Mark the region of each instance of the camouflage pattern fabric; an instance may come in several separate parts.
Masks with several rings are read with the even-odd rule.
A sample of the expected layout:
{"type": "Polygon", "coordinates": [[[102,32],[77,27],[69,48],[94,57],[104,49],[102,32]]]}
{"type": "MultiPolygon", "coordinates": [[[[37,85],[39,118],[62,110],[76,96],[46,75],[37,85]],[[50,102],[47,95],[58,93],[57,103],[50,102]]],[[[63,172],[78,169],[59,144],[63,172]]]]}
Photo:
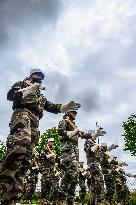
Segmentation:
{"type": "Polygon", "coordinates": [[[35,162],[36,161],[32,160],[32,163],[27,172],[25,177],[24,184],[24,189],[21,196],[21,199],[26,200],[32,200],[32,197],[35,192],[37,181],[38,183],[38,178],[39,168],[35,162]]]}
{"type": "Polygon", "coordinates": [[[10,127],[10,133],[7,139],[7,148],[8,148],[6,156],[0,171],[0,197],[1,201],[4,201],[19,198],[19,193],[23,190],[24,184],[23,186],[24,177],[31,163],[30,164],[33,149],[37,144],[39,137],[39,132],[38,128],[39,124],[39,120],[43,114],[43,110],[54,113],[59,113],[61,104],[55,104],[51,103],[38,91],[27,96],[23,98],[16,93],[20,89],[30,86],[26,79],[25,81],[15,83],[12,87],[7,96],[8,100],[13,101],[13,109],[14,111],[9,125],[10,127]]]}
{"type": "Polygon", "coordinates": [[[67,204],[73,204],[73,202],[75,195],[75,190],[78,183],[78,161],[79,157],[78,146],[78,135],[73,138],[75,139],[70,139],[67,134],[67,131],[73,131],[73,127],[66,122],[65,119],[60,122],[58,127],[59,133],[59,134],[61,137],[62,148],[61,155],[61,177],[62,175],[60,186],[60,196],[59,200],[66,201],[67,201],[67,204]]]}
{"type": "Polygon", "coordinates": [[[105,199],[110,203],[112,202],[114,193],[115,193],[114,179],[112,173],[111,169],[111,165],[108,161],[108,157],[106,153],[107,149],[107,147],[103,147],[101,148],[100,157],[100,163],[102,171],[102,175],[103,174],[106,187],[105,199]]]}
{"type": "Polygon", "coordinates": [[[91,147],[93,147],[95,143],[95,141],[96,140],[92,140],[94,143],[94,144],[91,143],[87,140],[86,140],[84,148],[85,152],[86,152],[87,160],[88,169],[87,170],[87,184],[89,189],[90,195],[90,204],[92,205],[101,203],[104,197],[104,185],[103,176],[101,172],[100,165],[100,160],[99,151],[99,147],[97,150],[93,151],[92,152],[91,147]]]}
{"type": "Polygon", "coordinates": [[[117,164],[114,168],[113,166],[114,185],[115,183],[115,192],[117,195],[117,202],[122,204],[126,204],[126,200],[128,196],[129,198],[129,190],[127,186],[126,181],[125,172],[122,170],[124,169],[122,169],[118,171],[116,170],[118,166],[117,164]]]}
{"type": "MultiPolygon", "coordinates": [[[[40,171],[42,175],[41,180],[41,196],[42,198],[47,200],[54,201],[56,200],[58,194],[59,184],[59,177],[58,172],[55,167],[56,160],[56,156],[49,157],[49,158],[47,157],[50,153],[46,146],[45,148],[42,152],[40,158],[41,163],[41,167],[40,171]]],[[[53,153],[55,153],[54,150],[51,149],[53,153]]]]}
{"type": "Polygon", "coordinates": [[[86,170],[80,165],[79,164],[78,172],[78,176],[80,191],[79,189],[80,202],[83,203],[84,203],[84,201],[86,193],[86,183],[85,185],[86,177],[86,170]]]}

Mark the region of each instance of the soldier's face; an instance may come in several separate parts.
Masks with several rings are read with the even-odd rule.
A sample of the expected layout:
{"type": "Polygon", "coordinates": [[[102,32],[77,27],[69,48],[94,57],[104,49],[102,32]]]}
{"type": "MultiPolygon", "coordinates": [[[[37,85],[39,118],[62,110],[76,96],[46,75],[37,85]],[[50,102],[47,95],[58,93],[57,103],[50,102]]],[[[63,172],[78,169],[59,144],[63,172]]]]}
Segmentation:
{"type": "Polygon", "coordinates": [[[74,119],[75,119],[77,113],[75,112],[70,112],[71,117],[74,119]]]}
{"type": "Polygon", "coordinates": [[[40,74],[36,73],[32,75],[31,78],[31,79],[33,83],[37,83],[41,84],[42,82],[42,76],[41,78],[40,74]]]}
{"type": "Polygon", "coordinates": [[[51,148],[52,146],[53,148],[54,142],[48,142],[48,144],[51,148]]]}

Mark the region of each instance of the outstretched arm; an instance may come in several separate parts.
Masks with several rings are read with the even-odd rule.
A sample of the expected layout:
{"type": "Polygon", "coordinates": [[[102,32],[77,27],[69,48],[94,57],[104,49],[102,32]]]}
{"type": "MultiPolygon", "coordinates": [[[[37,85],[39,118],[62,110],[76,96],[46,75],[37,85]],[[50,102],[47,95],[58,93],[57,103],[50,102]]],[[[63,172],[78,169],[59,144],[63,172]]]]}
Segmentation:
{"type": "Polygon", "coordinates": [[[81,105],[78,103],[74,103],[76,102],[72,101],[69,103],[65,105],[60,104],[56,104],[52,103],[45,99],[46,101],[44,109],[49,112],[55,113],[56,114],[61,113],[65,113],[70,110],[78,110],[76,109],[80,108],[81,105]]]}

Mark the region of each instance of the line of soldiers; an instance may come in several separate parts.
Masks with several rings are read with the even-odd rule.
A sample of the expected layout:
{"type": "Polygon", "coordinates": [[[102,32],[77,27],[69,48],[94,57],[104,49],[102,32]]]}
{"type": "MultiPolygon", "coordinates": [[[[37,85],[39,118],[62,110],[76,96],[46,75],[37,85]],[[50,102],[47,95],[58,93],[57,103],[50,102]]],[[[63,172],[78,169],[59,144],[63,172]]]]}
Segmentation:
{"type": "MultiPolygon", "coordinates": [[[[64,115],[63,120],[59,124],[58,129],[61,137],[62,149],[60,158],[56,156],[53,146],[53,142],[51,141],[48,142],[41,154],[38,158],[40,162],[39,170],[42,175],[41,180],[41,195],[43,204],[50,204],[51,201],[54,204],[62,204],[73,205],[75,198],[75,193],[78,183],[80,188],[79,193],[80,203],[84,205],[84,201],[87,190],[89,191],[89,196],[88,205],[95,205],[110,203],[108,204],[113,204],[113,199],[115,192],[117,195],[117,202],[124,205],[129,192],[128,188],[126,184],[126,177],[122,167],[128,164],[124,163],[119,163],[115,157],[110,157],[109,152],[113,149],[115,149],[119,146],[113,144],[109,147],[104,143],[100,146],[96,143],[96,139],[98,136],[102,136],[106,133],[102,129],[98,129],[96,133],[90,132],[86,133],[80,132],[77,128],[73,128],[74,122],[75,117],[77,113],[76,111],[70,111],[64,115]],[[84,149],[86,153],[87,163],[87,170],[83,166],[83,162],[79,162],[78,143],[79,133],[81,138],[86,139],[84,149]],[[70,125],[68,120],[73,123],[70,125]]],[[[33,180],[31,185],[33,188],[33,180]]],[[[37,185],[35,183],[34,187],[37,185]]]]}
{"type": "MultiPolygon", "coordinates": [[[[74,202],[76,186],[77,186],[79,177],[79,171],[78,167],[79,157],[78,141],[79,137],[86,139],[85,146],[85,150],[87,158],[87,182],[90,194],[90,204],[99,204],[103,200],[104,190],[103,176],[108,190],[108,174],[104,171],[103,160],[104,156],[96,143],[96,138],[105,134],[104,129],[98,129],[96,133],[91,132],[85,133],[79,130],[75,125],[75,118],[77,114],[76,110],[80,108],[80,104],[73,101],[65,105],[51,103],[45,98],[41,92],[44,88],[41,84],[45,76],[40,69],[34,68],[31,72],[29,77],[14,84],[7,94],[7,98],[9,101],[13,101],[13,114],[9,125],[10,129],[10,133],[7,139],[6,146],[7,144],[7,150],[5,158],[0,169],[0,197],[1,205],[14,205],[16,200],[20,199],[22,197],[27,198],[31,198],[36,186],[39,170],[42,174],[41,181],[42,188],[41,192],[43,200],[43,203],[48,203],[48,199],[55,203],[62,204],[66,204],[70,205],[74,202]],[[37,160],[33,160],[33,151],[38,142],[40,134],[38,129],[39,125],[39,121],[43,116],[43,110],[56,114],[61,113],[66,113],[58,126],[58,130],[60,137],[62,148],[60,160],[52,150],[53,146],[49,143],[45,148],[37,160]],[[60,177],[57,170],[60,165],[60,177]],[[31,181],[33,181],[34,187],[30,186],[31,181]],[[40,165],[39,167],[38,161],[40,161],[40,165]]],[[[109,196],[107,192],[107,199],[110,201],[109,196]]],[[[115,163],[113,167],[119,165],[115,163]]],[[[114,190],[119,188],[119,184],[114,190]]],[[[123,177],[124,182],[125,184],[125,179],[123,177]]],[[[83,198],[84,197],[85,193],[83,193],[83,198]]]]}

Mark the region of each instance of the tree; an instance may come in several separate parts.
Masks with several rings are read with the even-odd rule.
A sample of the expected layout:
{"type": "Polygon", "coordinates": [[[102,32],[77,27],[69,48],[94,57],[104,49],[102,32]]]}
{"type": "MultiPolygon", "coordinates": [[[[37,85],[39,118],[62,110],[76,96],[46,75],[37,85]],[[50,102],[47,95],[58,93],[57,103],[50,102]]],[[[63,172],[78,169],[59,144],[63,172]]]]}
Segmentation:
{"type": "Polygon", "coordinates": [[[0,139],[0,161],[3,161],[6,151],[6,146],[0,139]]]}
{"type": "Polygon", "coordinates": [[[45,145],[46,144],[47,144],[49,138],[54,138],[54,142],[55,148],[54,148],[57,154],[60,155],[61,150],[61,146],[60,137],[58,133],[58,131],[55,127],[47,130],[46,131],[46,132],[41,135],[39,142],[39,144],[35,149],[38,153],[42,153],[40,152],[44,149],[45,145]]]}
{"type": "Polygon", "coordinates": [[[123,122],[122,126],[124,129],[124,134],[123,134],[125,142],[125,149],[123,150],[127,151],[125,150],[129,150],[133,156],[136,156],[136,115],[132,114],[134,115],[129,115],[131,116],[127,118],[129,119],[125,122],[123,122]]]}

